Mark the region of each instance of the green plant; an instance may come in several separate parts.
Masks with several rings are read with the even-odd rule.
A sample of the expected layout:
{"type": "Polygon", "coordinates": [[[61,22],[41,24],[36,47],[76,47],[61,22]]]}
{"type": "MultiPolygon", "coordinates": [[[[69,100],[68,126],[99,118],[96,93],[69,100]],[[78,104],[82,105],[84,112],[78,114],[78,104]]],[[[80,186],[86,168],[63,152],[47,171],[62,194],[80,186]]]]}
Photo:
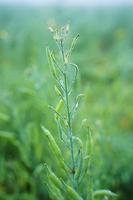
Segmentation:
{"type": "Polygon", "coordinates": [[[70,48],[67,51],[66,46],[67,35],[69,31],[69,26],[68,25],[64,27],[53,29],[54,28],[49,28],[52,33],[58,47],[59,53],[59,57],[57,58],[54,53],[54,52],[47,48],[47,54],[50,68],[56,82],[55,89],[56,94],[59,96],[59,102],[55,108],[51,106],[50,107],[53,111],[55,116],[55,120],[57,124],[59,135],[59,139],[63,145],[64,151],[63,151],[61,143],[60,145],[55,141],[54,137],[49,130],[42,126],[42,128],[48,140],[50,148],[52,151],[58,165],[60,171],[64,171],[62,177],[58,177],[48,165],[45,165],[46,172],[47,176],[46,182],[50,197],[54,200],[58,199],[65,199],[82,200],[80,199],[92,200],[99,196],[106,197],[115,197],[117,195],[108,190],[100,190],[94,191],[92,177],[93,176],[92,171],[93,145],[92,132],[91,128],[87,124],[87,119],[83,120],[82,126],[86,126],[88,131],[86,144],[84,145],[81,139],[73,134],[73,119],[76,111],[78,107],[80,97],[82,96],[81,94],[77,96],[75,102],[73,101],[72,92],[73,86],[76,80],[78,72],[78,66],[70,61],[72,52],[79,36],[79,35],[73,38],[70,48]],[[85,177],[88,176],[88,181],[84,183],[85,177]],[[86,184],[86,188],[84,193],[83,190],[84,184],[86,184]]]}
{"type": "MultiPolygon", "coordinates": [[[[49,32],[44,24],[51,23],[55,23],[52,19],[56,18],[62,24],[69,19],[73,24],[72,28],[74,32],[80,33],[81,36],[72,55],[72,59],[80,66],[80,76],[74,86],[74,92],[81,91],[85,94],[83,101],[80,102],[80,108],[76,114],[73,124],[74,134],[81,137],[84,145],[86,130],[80,130],[80,123],[84,117],[88,119],[89,124],[93,124],[94,155],[93,158],[93,183],[94,189],[103,188],[108,188],[120,194],[119,199],[124,200],[133,199],[133,168],[130,161],[133,160],[133,130],[133,122],[132,107],[133,97],[132,93],[133,75],[132,57],[133,51],[132,45],[133,41],[132,37],[133,33],[132,23],[133,15],[132,8],[118,8],[115,10],[111,8],[90,10],[84,9],[62,8],[60,13],[58,9],[51,8],[47,9],[31,7],[1,6],[0,11],[0,119],[0,149],[0,200],[12,199],[14,200],[23,199],[39,199],[37,200],[47,199],[47,193],[43,185],[44,179],[41,174],[34,176],[34,172],[40,163],[46,162],[52,169],[59,178],[64,176],[57,167],[54,161],[53,155],[47,145],[47,141],[43,140],[44,135],[40,129],[40,124],[44,123],[50,130],[56,141],[61,146],[52,114],[46,104],[55,105],[58,97],[53,97],[53,80],[51,81],[49,70],[47,66],[47,59],[44,59],[42,48],[46,40],[52,50],[52,37],[49,36],[49,32]],[[98,16],[103,16],[103,26],[101,26],[101,17],[98,16]],[[16,146],[16,140],[20,144],[16,146]]],[[[83,184],[85,189],[88,181],[84,176],[84,180],[80,186],[80,191],[83,184]]]]}
{"type": "Polygon", "coordinates": [[[72,52],[79,36],[78,34],[72,41],[70,48],[66,50],[66,43],[69,30],[69,25],[61,28],[52,29],[54,28],[49,28],[52,33],[58,47],[59,53],[59,57],[57,58],[54,52],[47,48],[47,54],[50,68],[54,78],[56,82],[55,91],[59,98],[59,101],[56,108],[49,106],[54,113],[56,122],[59,134],[59,138],[60,144],[57,143],[54,137],[49,130],[42,126],[42,130],[43,130],[48,140],[50,148],[55,158],[58,165],[58,170],[63,172],[61,177],[57,176],[52,169],[53,168],[45,164],[46,176],[46,183],[51,199],[56,200],[70,199],[75,200],[80,200],[84,199],[89,200],[93,200],[96,198],[101,196],[106,198],[111,197],[116,197],[116,194],[108,190],[98,190],[94,191],[92,177],[93,175],[92,170],[93,148],[92,129],[88,126],[86,118],[82,122],[82,130],[85,126],[88,131],[86,138],[86,144],[84,145],[81,139],[73,134],[73,120],[74,116],[79,104],[79,100],[82,94],[77,96],[74,103],[72,93],[73,86],[76,80],[78,72],[78,66],[70,61],[72,52]],[[84,183],[85,185],[86,188],[84,188],[84,183]]]}

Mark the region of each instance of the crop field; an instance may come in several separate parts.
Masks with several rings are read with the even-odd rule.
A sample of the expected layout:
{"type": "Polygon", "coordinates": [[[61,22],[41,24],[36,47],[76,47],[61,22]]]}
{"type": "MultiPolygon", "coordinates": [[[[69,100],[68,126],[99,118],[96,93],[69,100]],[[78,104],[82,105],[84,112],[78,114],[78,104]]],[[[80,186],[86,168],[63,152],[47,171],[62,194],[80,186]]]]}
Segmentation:
{"type": "MultiPolygon", "coordinates": [[[[93,187],[95,190],[104,189],[108,189],[117,194],[119,200],[133,200],[133,7],[101,8],[52,7],[8,6],[1,5],[0,8],[0,200],[56,200],[56,198],[52,197],[47,187],[47,173],[43,166],[45,162],[62,179],[63,173],[48,145],[48,141],[41,127],[46,127],[51,133],[58,144],[62,147],[53,113],[49,106],[55,107],[59,99],[54,89],[55,81],[51,73],[46,54],[46,48],[49,47],[57,54],[58,49],[53,39],[48,27],[70,25],[70,31],[67,42],[69,45],[73,38],[79,33],[79,36],[71,57],[72,62],[77,64],[79,69],[77,80],[73,86],[73,96],[83,94],[76,114],[73,123],[73,128],[75,136],[80,137],[84,144],[86,141],[86,132],[81,125],[87,120],[89,126],[92,130],[93,146],[92,176],[93,180],[93,187]]],[[[79,193],[86,193],[90,181],[86,178],[79,188],[79,193]]],[[[110,200],[113,198],[105,196],[100,198],[94,198],[101,200],[110,200]]],[[[81,198],[68,196],[65,200],[81,199],[81,198]]],[[[66,182],[62,184],[67,187],[66,182]]]]}

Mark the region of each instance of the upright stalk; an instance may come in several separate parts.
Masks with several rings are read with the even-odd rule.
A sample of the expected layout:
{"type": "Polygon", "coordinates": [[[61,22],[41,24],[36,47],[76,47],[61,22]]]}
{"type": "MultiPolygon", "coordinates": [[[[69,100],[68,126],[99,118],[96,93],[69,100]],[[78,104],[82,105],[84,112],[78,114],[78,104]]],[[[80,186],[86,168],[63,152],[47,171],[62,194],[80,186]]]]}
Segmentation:
{"type": "MultiPolygon", "coordinates": [[[[76,189],[77,186],[76,185],[75,176],[74,178],[75,172],[75,166],[74,151],[73,139],[72,128],[72,124],[70,111],[69,98],[68,90],[67,79],[66,72],[63,73],[64,79],[65,94],[66,102],[67,117],[68,127],[68,135],[70,142],[71,159],[72,163],[72,171],[73,183],[73,187],[76,189]]],[[[65,56],[64,51],[63,42],[61,39],[61,50],[63,62],[65,63],[65,56]]],[[[67,66],[66,64],[63,65],[67,66]]]]}
{"type": "Polygon", "coordinates": [[[73,138],[72,131],[72,126],[70,113],[69,102],[68,90],[67,83],[67,78],[65,72],[64,74],[64,79],[65,87],[66,103],[67,114],[68,124],[68,134],[70,141],[70,149],[71,153],[72,167],[73,183],[74,188],[76,189],[76,185],[74,176],[75,174],[75,166],[74,153],[73,140],[72,136],[73,138]]]}

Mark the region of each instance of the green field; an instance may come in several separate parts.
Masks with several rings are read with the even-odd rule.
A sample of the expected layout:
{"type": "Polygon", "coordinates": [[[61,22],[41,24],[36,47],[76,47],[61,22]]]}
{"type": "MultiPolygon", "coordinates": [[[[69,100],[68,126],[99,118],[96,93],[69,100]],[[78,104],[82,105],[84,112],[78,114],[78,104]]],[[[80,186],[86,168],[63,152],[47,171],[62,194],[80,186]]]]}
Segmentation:
{"type": "MultiPolygon", "coordinates": [[[[0,200],[40,200],[49,199],[44,181],[45,177],[45,173],[39,171],[40,164],[47,162],[54,167],[54,161],[40,126],[42,124],[49,128],[52,133],[57,137],[57,129],[54,120],[53,114],[47,106],[57,104],[57,99],[53,89],[54,87],[54,81],[52,77],[48,66],[45,49],[48,45],[56,51],[56,47],[49,32],[48,27],[55,24],[62,25],[69,23],[71,31],[69,39],[78,34],[80,35],[79,39],[73,54],[72,59],[79,67],[79,74],[77,83],[74,86],[76,93],[83,93],[84,95],[74,122],[74,129],[77,135],[81,135],[84,141],[84,134],[80,126],[82,119],[87,118],[93,130],[94,148],[94,185],[96,189],[101,188],[109,189],[119,194],[121,200],[133,200],[133,194],[133,108],[133,60],[133,7],[103,8],[66,8],[56,7],[52,8],[46,7],[41,8],[37,7],[0,6],[0,200]]],[[[60,168],[57,173],[60,174],[60,168]]],[[[87,180],[85,186],[87,185],[87,180]]]]}

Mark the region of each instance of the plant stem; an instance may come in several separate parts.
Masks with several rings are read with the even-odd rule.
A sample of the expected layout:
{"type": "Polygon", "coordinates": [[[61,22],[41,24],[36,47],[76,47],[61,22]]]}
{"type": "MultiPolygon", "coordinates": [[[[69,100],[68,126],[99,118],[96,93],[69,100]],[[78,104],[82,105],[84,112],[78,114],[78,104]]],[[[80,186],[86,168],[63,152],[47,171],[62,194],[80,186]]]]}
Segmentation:
{"type": "Polygon", "coordinates": [[[65,72],[64,74],[64,78],[65,88],[66,102],[67,115],[68,121],[68,134],[70,141],[71,158],[72,162],[72,169],[73,181],[73,185],[76,190],[76,185],[74,176],[75,172],[75,166],[74,153],[73,140],[72,135],[73,137],[72,132],[72,126],[70,113],[69,104],[68,90],[67,83],[67,78],[65,72]]]}
{"type": "MultiPolygon", "coordinates": [[[[74,151],[73,141],[72,126],[71,117],[70,110],[69,101],[69,97],[68,93],[69,93],[68,89],[67,80],[66,72],[63,73],[64,79],[65,90],[66,106],[67,112],[68,128],[68,134],[70,141],[70,146],[71,156],[72,166],[72,170],[73,186],[76,191],[77,186],[76,181],[74,176],[75,174],[75,166],[74,151]]],[[[63,43],[62,39],[60,42],[62,57],[64,64],[65,62],[65,56],[63,43]]],[[[66,64],[65,65],[66,67],[66,64]]]]}

